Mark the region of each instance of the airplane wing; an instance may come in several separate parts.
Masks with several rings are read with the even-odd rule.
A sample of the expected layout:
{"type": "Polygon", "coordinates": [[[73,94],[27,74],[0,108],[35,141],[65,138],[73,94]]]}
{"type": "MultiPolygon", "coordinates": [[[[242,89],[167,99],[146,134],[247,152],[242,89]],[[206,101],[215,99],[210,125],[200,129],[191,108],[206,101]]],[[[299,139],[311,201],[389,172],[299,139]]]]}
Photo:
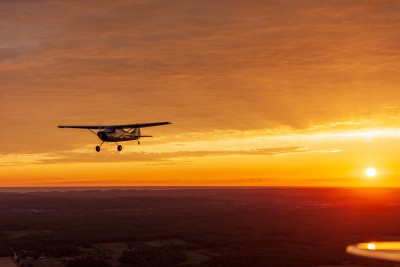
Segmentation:
{"type": "Polygon", "coordinates": [[[72,126],[74,125],[69,126],[61,125],[57,127],[59,128],[66,128],[85,129],[95,129],[114,128],[141,128],[157,126],[171,124],[170,122],[152,122],[150,123],[139,123],[133,124],[113,125],[88,125],[72,126]]]}
{"type": "Polygon", "coordinates": [[[388,242],[379,242],[361,243],[350,245],[346,248],[346,252],[353,255],[384,260],[391,261],[400,262],[400,241],[390,241],[388,242]]]}

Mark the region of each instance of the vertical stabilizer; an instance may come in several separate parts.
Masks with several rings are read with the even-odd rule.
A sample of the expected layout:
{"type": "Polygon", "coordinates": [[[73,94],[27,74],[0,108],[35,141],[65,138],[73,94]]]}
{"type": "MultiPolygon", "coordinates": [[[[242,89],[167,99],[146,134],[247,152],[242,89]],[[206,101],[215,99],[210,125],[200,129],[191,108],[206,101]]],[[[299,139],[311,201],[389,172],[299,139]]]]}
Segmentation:
{"type": "Polygon", "coordinates": [[[134,128],[134,130],[132,132],[135,137],[137,137],[141,136],[140,128],[134,128]]]}

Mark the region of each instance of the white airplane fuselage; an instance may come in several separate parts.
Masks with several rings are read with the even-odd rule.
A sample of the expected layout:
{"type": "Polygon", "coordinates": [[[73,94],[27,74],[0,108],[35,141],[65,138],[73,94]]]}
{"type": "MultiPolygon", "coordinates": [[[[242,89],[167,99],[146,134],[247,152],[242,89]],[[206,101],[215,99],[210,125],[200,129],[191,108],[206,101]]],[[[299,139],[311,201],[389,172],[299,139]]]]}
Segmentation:
{"type": "Polygon", "coordinates": [[[136,128],[132,131],[126,131],[123,129],[115,128],[117,129],[111,128],[104,128],[106,129],[97,132],[97,134],[98,138],[104,142],[118,142],[135,140],[139,140],[140,138],[140,129],[136,128]]]}

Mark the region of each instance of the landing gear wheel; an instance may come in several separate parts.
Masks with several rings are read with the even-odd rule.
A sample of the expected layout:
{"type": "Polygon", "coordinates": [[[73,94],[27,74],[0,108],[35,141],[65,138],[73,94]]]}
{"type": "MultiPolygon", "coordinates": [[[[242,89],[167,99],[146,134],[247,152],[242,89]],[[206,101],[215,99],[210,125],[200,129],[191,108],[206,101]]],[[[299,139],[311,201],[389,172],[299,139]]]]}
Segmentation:
{"type": "Polygon", "coordinates": [[[99,152],[100,152],[100,146],[96,146],[96,151],[99,152]]]}
{"type": "Polygon", "coordinates": [[[120,151],[122,150],[122,146],[120,145],[118,145],[117,150],[120,151]]]}

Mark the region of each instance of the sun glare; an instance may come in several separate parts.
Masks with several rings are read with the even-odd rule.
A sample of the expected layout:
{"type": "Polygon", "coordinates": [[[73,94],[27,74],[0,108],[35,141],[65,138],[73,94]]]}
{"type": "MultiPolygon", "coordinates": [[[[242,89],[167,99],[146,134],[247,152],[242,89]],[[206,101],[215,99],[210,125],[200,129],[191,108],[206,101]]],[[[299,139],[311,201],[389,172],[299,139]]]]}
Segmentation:
{"type": "Polygon", "coordinates": [[[374,243],[368,243],[367,246],[368,249],[371,250],[375,250],[376,248],[376,244],[374,243]]]}
{"type": "Polygon", "coordinates": [[[377,173],[375,168],[369,167],[371,168],[367,168],[365,172],[368,177],[372,177],[376,176],[376,172],[377,173]]]}

